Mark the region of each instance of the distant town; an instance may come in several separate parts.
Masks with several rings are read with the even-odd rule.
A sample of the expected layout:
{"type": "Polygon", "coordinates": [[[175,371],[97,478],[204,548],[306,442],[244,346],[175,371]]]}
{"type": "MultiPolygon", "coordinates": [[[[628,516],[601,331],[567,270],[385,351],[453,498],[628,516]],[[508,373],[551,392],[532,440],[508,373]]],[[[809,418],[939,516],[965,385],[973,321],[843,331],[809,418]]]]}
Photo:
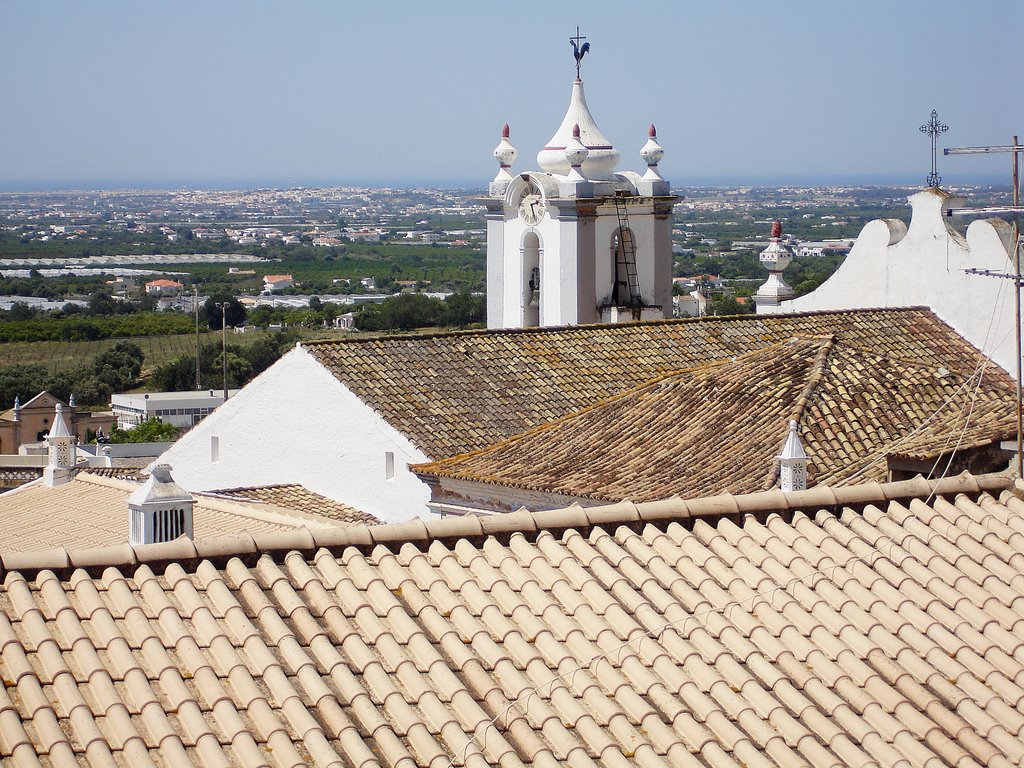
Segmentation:
{"type": "MultiPolygon", "coordinates": [[[[211,289],[230,292],[250,306],[304,307],[312,296],[338,305],[381,300],[396,293],[423,292],[441,298],[458,291],[481,292],[484,287],[484,239],[482,191],[469,189],[332,187],[236,191],[150,190],[0,193],[0,275],[8,281],[14,278],[54,279],[64,290],[38,290],[20,296],[9,282],[0,303],[7,311],[17,302],[42,310],[60,309],[68,303],[84,304],[96,286],[106,286],[115,298],[124,298],[136,290],[156,297],[158,309],[190,311],[198,292],[204,302],[211,289]]],[[[801,281],[801,258],[842,257],[863,225],[874,218],[907,216],[906,197],[915,187],[830,186],[826,187],[684,187],[672,190],[682,199],[676,206],[673,245],[676,280],[688,289],[696,276],[711,275],[715,289],[742,298],[763,273],[756,259],[774,219],[783,221],[786,241],[798,258],[793,277],[799,294],[814,289],[836,264],[817,263],[801,281]]],[[[1007,200],[1010,191],[994,186],[966,186],[960,189],[978,203],[1007,200]]]]}
{"type": "MultiPolygon", "coordinates": [[[[0,193],[0,339],[4,362],[0,369],[0,409],[44,389],[66,399],[75,394],[80,409],[108,408],[116,392],[241,388],[298,341],[363,333],[480,327],[485,320],[486,234],[481,189],[333,187],[238,191],[150,190],[0,193]],[[120,374],[107,376],[110,359],[118,360],[120,374]]],[[[745,314],[754,311],[752,296],[767,274],[758,256],[768,244],[773,221],[782,223],[782,240],[794,258],[784,274],[798,296],[814,291],[841,264],[862,227],[874,218],[908,218],[907,196],[917,188],[854,186],[755,188],[678,187],[672,230],[674,316],[745,314]]],[[[952,189],[970,196],[974,205],[1007,201],[1010,190],[987,186],[952,189]]]]}

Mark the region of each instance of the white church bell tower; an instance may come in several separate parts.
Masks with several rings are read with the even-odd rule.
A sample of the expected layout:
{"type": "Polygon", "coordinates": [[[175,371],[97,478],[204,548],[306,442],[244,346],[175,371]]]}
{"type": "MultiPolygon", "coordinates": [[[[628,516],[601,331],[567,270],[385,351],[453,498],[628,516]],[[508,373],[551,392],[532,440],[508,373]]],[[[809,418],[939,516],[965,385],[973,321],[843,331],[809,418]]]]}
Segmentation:
{"type": "Polygon", "coordinates": [[[578,33],[570,40],[577,66],[569,106],[560,126],[536,157],[540,170],[516,172],[511,169],[517,155],[506,124],[494,153],[500,167],[483,200],[487,208],[487,323],[489,328],[514,328],[671,318],[672,253],[671,232],[673,206],[678,200],[656,168],[664,153],[652,124],[640,154],[647,166],[644,175],[632,171],[618,172],[619,153],[598,127],[588,107],[579,73],[580,64],[590,47],[578,33]]]}

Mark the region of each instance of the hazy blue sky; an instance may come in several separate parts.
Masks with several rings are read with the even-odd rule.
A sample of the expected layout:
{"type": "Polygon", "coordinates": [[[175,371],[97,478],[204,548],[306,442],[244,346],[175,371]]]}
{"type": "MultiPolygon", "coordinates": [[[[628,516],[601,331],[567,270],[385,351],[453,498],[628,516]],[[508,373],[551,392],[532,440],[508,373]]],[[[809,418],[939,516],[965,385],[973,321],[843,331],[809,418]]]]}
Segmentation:
{"type": "MultiPolygon", "coordinates": [[[[1024,136],[1024,102],[1018,72],[1022,25],[1020,0],[776,0],[521,2],[278,1],[0,0],[0,188],[169,185],[204,186],[428,182],[484,185],[496,172],[492,151],[504,122],[510,122],[520,170],[536,167],[535,154],[561,122],[575,71],[567,39],[578,23],[593,45],[583,70],[589,104],[601,128],[623,155],[623,168],[637,168],[648,122],[655,121],[666,153],[662,168],[671,182],[924,181],[930,164],[928,140],[918,130],[933,107],[950,127],[939,146],[1007,144],[1015,131],[1024,136]]],[[[1009,176],[1007,158],[940,157],[940,173],[948,183],[1009,176]]]]}

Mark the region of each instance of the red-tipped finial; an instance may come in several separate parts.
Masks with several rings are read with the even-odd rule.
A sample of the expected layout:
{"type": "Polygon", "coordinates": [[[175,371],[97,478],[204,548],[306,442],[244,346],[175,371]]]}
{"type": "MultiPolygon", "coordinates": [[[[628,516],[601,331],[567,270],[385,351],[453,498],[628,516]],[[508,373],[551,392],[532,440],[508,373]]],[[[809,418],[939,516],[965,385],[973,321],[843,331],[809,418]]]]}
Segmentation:
{"type": "Polygon", "coordinates": [[[655,139],[657,135],[655,126],[652,122],[649,127],[648,134],[650,138],[655,139]]]}
{"type": "Polygon", "coordinates": [[[580,137],[580,128],[578,124],[574,124],[572,134],[574,138],[579,139],[580,137]]]}
{"type": "Polygon", "coordinates": [[[502,130],[502,138],[508,139],[510,135],[510,131],[509,124],[505,123],[502,130]]]}
{"type": "Polygon", "coordinates": [[[782,226],[781,221],[776,220],[772,223],[771,232],[771,238],[780,238],[782,235],[782,226]]]}

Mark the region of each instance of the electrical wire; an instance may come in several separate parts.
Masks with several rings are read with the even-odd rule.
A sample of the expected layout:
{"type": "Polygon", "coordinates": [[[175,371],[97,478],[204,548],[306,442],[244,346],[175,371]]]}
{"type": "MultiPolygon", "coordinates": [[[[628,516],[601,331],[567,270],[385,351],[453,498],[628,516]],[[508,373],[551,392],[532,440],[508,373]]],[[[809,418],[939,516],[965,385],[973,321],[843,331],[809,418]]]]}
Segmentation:
{"type": "MultiPolygon", "coordinates": [[[[643,631],[602,654],[591,659],[584,665],[577,661],[574,669],[556,675],[513,699],[493,716],[481,729],[476,729],[463,748],[453,754],[447,768],[453,768],[459,758],[464,765],[470,749],[478,740],[485,742],[483,734],[517,706],[525,707],[533,696],[541,696],[544,688],[548,688],[549,698],[555,684],[561,681],[571,686],[573,677],[580,672],[592,669],[603,660],[611,665],[610,657],[614,654],[620,659],[622,651],[636,643],[638,652],[643,641],[648,638],[658,642],[665,631],[681,623],[679,631],[685,635],[686,623],[717,612],[728,621],[727,612],[732,608],[742,608],[747,601],[751,610],[758,599],[773,595],[781,590],[789,592],[790,588],[804,581],[818,577],[833,581],[836,572],[858,562],[871,567],[876,555],[891,560],[892,549],[899,545],[890,536],[886,536],[888,552],[860,538],[872,550],[864,555],[856,555],[843,562],[793,578],[784,583],[726,604],[706,609],[643,631]]],[[[888,454],[934,420],[973,382],[970,395],[961,407],[960,414],[967,412],[955,446],[939,478],[935,480],[924,503],[928,506],[935,497],[940,481],[946,477],[965,434],[970,425],[983,378],[997,344],[993,344],[989,352],[978,361],[975,368],[934,412],[911,432],[885,446],[851,478],[866,472],[877,459],[888,454]]],[[[983,348],[990,339],[1001,302],[1002,284],[990,318],[983,348]]],[[[941,461],[941,454],[929,473],[930,477],[941,461]]],[[[482,754],[482,750],[478,745],[476,754],[482,754]]],[[[948,434],[946,446],[954,431],[948,434]]]]}

